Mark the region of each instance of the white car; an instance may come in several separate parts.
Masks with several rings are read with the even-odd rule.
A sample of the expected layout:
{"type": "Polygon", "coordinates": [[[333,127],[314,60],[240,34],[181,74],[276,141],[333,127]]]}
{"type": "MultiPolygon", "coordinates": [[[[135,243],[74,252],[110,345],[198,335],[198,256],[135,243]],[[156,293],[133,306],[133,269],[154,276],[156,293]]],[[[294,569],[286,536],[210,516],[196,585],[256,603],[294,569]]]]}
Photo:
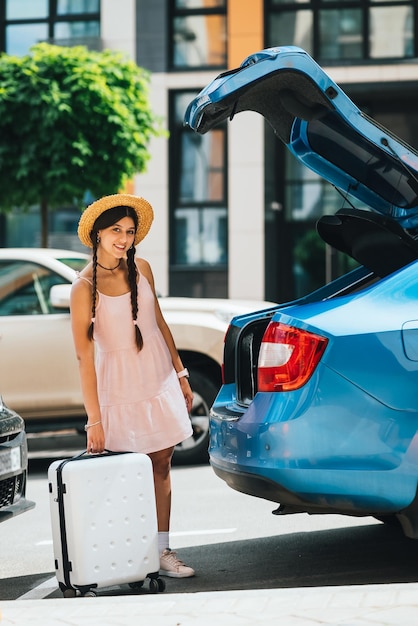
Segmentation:
{"type": "MultiPolygon", "coordinates": [[[[0,390],[7,404],[12,407],[25,419],[27,432],[75,427],[81,431],[85,418],[78,372],[70,325],[69,308],[69,297],[71,285],[76,276],[76,271],[82,269],[90,258],[87,254],[64,250],[32,248],[6,248],[0,251],[0,390]]],[[[183,362],[190,372],[190,381],[195,396],[192,412],[193,436],[176,448],[175,457],[178,462],[201,462],[207,458],[209,427],[209,410],[221,385],[221,369],[225,333],[232,316],[273,306],[267,302],[161,297],[160,304],[165,318],[170,327],[183,362]]]]}

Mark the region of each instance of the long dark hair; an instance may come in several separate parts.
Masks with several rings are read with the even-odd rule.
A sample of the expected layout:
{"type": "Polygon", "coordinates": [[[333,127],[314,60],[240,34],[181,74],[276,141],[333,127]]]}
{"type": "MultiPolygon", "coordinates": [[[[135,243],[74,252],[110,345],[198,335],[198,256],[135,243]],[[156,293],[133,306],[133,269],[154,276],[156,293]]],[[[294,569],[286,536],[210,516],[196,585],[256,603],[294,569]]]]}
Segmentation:
{"type": "MultiPolygon", "coordinates": [[[[96,311],[97,289],[97,261],[98,231],[109,227],[116,223],[125,217],[131,217],[134,222],[136,232],[138,225],[138,218],[137,214],[133,208],[126,206],[117,206],[103,212],[96,220],[90,233],[93,251],[92,262],[92,320],[88,330],[88,337],[92,341],[94,333],[94,324],[96,311]]],[[[135,256],[136,250],[133,243],[127,252],[128,281],[130,286],[132,319],[135,327],[135,340],[139,352],[143,347],[143,338],[137,322],[138,310],[137,269],[135,261],[135,256]]]]}

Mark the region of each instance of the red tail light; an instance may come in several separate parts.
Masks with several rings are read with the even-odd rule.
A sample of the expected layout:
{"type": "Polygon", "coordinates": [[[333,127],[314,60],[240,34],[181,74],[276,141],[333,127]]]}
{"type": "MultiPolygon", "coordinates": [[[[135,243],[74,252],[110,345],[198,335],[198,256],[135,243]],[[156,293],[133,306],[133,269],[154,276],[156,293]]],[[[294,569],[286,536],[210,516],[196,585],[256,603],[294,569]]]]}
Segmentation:
{"type": "Polygon", "coordinates": [[[258,391],[290,391],[302,387],[312,375],[322,355],[328,342],[326,338],[298,328],[275,322],[271,322],[265,331],[261,345],[258,362],[258,391]]]}

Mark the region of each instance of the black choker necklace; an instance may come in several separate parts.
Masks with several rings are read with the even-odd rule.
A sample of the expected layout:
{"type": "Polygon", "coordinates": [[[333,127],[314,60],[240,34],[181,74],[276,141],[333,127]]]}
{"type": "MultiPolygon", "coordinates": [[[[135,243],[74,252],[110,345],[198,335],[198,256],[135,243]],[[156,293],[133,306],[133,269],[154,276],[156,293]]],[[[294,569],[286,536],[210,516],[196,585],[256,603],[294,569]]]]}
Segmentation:
{"type": "Polygon", "coordinates": [[[103,269],[109,271],[113,271],[117,269],[120,265],[121,263],[121,259],[119,259],[118,264],[114,267],[111,268],[105,267],[102,265],[97,261],[97,265],[103,269]]]}

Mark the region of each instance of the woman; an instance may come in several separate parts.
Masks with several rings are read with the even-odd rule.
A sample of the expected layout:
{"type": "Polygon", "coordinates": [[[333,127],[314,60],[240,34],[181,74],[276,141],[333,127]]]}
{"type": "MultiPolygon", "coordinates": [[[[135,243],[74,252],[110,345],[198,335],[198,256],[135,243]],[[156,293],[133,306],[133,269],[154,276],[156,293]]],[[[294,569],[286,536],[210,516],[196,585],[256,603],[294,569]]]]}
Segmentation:
{"type": "Polygon", "coordinates": [[[79,275],[72,288],[71,299],[72,332],[79,366],[82,390],[86,413],[87,452],[99,453],[104,450],[141,452],[150,455],[153,467],[157,510],[160,557],[160,574],[175,577],[194,576],[194,570],[186,566],[169,547],[169,531],[171,500],[170,468],[174,446],[190,436],[192,431],[189,415],[192,405],[193,396],[188,380],[188,371],[183,366],[171,333],[164,319],[156,296],[152,271],[147,261],[136,257],[136,245],[147,235],[153,220],[153,209],[145,199],[127,194],[116,194],[98,199],[84,211],[79,222],[78,235],[82,243],[92,249],[92,260],[79,275]]]}

